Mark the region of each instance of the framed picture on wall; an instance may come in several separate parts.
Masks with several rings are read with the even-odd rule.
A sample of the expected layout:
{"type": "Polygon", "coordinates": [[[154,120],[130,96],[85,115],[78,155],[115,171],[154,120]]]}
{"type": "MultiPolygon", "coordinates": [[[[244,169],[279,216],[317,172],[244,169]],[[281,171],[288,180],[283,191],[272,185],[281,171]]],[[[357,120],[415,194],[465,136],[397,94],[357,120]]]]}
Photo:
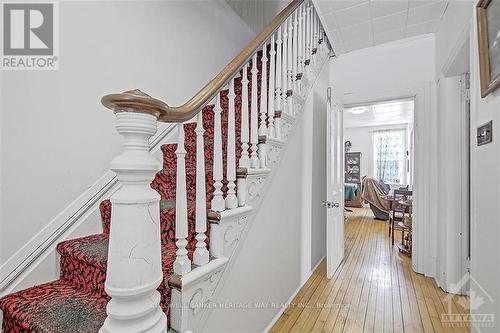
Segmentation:
{"type": "Polygon", "coordinates": [[[480,0],[476,7],[478,30],[479,56],[480,64],[480,72],[481,94],[483,98],[500,86],[500,0],[480,0]]]}

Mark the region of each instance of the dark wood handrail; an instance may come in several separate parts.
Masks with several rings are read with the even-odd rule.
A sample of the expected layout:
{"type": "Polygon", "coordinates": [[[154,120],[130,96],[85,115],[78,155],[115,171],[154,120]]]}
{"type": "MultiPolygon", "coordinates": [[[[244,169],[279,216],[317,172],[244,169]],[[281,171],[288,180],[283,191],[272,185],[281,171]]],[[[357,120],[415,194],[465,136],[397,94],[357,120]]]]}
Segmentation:
{"type": "Polygon", "coordinates": [[[258,50],[279,27],[305,0],[293,0],[290,4],[277,15],[217,76],[216,76],[189,100],[181,106],[176,106],[172,107],[161,101],[148,96],[138,90],[129,91],[124,93],[107,95],[101,99],[103,105],[116,112],[125,111],[131,111],[151,113],[157,114],[159,121],[170,123],[179,122],[183,122],[193,118],[214,96],[222,90],[227,82],[237,74],[242,67],[249,61],[258,50]],[[134,106],[147,106],[147,110],[142,110],[134,108],[134,106]],[[149,97],[152,101],[147,101],[149,97]]]}

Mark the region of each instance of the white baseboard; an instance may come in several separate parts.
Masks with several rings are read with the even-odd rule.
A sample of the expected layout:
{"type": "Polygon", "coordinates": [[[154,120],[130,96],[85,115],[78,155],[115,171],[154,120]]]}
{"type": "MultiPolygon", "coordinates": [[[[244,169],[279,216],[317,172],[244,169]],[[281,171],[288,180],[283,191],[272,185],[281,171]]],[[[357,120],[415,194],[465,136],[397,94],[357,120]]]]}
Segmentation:
{"type": "MultiPolygon", "coordinates": [[[[323,256],[316,264],[312,270],[311,271],[308,278],[304,283],[299,284],[298,288],[296,289],[290,297],[285,304],[290,304],[298,293],[303,287],[307,281],[325,258],[327,256],[323,256]]],[[[268,333],[287,309],[286,307],[283,307],[273,318],[263,331],[263,333],[268,333]]]]}
{"type": "MultiPolygon", "coordinates": [[[[32,271],[44,260],[39,260],[48,256],[49,252],[54,250],[56,244],[64,239],[64,235],[68,235],[70,229],[75,229],[87,219],[98,208],[101,201],[113,193],[118,187],[116,175],[111,171],[107,171],[104,175],[93,184],[75,200],[65,208],[40,231],[25,244],[4,263],[0,267],[0,295],[11,292],[20,281],[26,278],[30,271],[32,271]]],[[[162,144],[169,136],[176,127],[171,125],[160,129],[151,141],[151,152],[154,153],[160,150],[162,144]]]]}

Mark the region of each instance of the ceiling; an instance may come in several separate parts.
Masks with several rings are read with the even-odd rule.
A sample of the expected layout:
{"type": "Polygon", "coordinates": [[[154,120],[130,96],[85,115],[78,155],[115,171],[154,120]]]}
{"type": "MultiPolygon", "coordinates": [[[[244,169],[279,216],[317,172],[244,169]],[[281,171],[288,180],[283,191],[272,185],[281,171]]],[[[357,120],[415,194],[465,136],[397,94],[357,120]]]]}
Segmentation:
{"type": "Polygon", "coordinates": [[[349,128],[373,126],[380,126],[401,124],[413,122],[414,116],[414,99],[402,99],[400,100],[387,101],[364,105],[359,105],[352,107],[346,107],[344,110],[344,127],[349,128]]]}
{"type": "Polygon", "coordinates": [[[436,32],[439,28],[442,19],[448,5],[448,1],[442,0],[433,0],[427,1],[419,0],[319,0],[315,3],[336,53],[340,54],[405,38],[436,32]]]}

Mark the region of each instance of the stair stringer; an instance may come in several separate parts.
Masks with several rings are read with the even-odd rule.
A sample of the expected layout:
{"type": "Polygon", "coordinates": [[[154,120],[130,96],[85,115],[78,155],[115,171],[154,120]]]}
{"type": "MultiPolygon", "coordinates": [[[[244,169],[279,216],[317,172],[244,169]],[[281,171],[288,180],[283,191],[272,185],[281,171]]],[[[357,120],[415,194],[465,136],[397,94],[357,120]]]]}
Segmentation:
{"type": "Polygon", "coordinates": [[[302,95],[294,95],[293,102],[293,115],[282,112],[282,140],[267,137],[266,144],[266,168],[256,169],[249,169],[246,178],[247,202],[245,206],[220,212],[218,222],[211,222],[210,244],[211,260],[207,265],[199,267],[193,267],[193,270],[182,277],[174,276],[170,284],[172,288],[171,319],[171,327],[175,332],[190,333],[201,333],[215,305],[214,301],[218,298],[227,277],[243,244],[264,196],[275,174],[274,170],[280,167],[281,157],[288,147],[287,140],[294,131],[296,123],[301,119],[303,107],[320,72],[328,61],[328,54],[322,53],[317,61],[302,78],[302,95]]]}

